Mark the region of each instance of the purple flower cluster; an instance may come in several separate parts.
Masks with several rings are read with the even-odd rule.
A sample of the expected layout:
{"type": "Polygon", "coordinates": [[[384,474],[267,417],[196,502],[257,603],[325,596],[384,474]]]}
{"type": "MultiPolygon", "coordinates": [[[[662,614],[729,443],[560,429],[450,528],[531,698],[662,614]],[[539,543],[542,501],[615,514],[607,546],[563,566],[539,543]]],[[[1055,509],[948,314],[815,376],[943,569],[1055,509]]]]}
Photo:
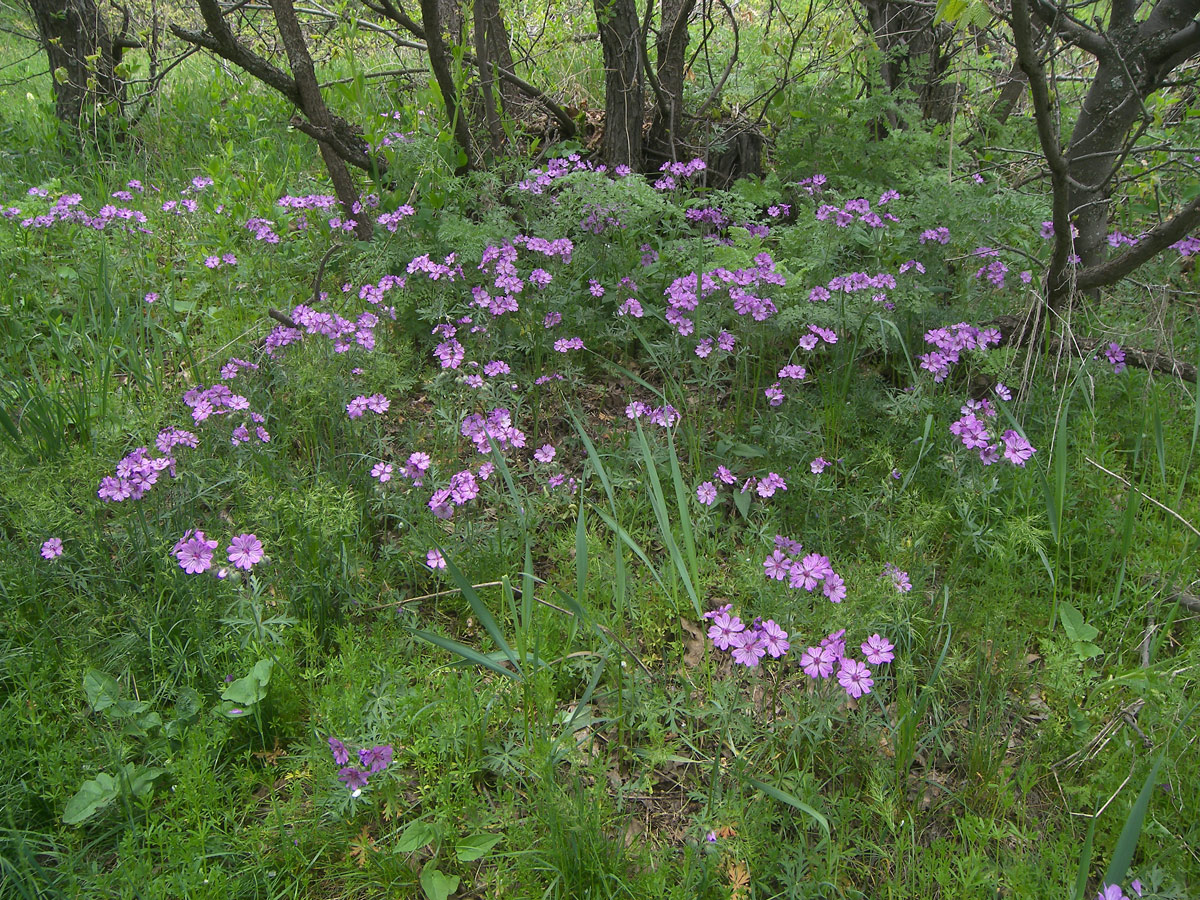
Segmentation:
{"type": "Polygon", "coordinates": [[[513,424],[510,409],[499,407],[491,410],[486,416],[476,413],[466,416],[461,423],[460,432],[463,436],[473,441],[478,452],[483,455],[490,454],[492,441],[502,450],[524,447],[527,436],[513,424]]]}
{"type": "MultiPolygon", "coordinates": [[[[951,424],[950,431],[957,436],[968,449],[977,449],[983,465],[991,465],[1000,458],[1000,444],[994,443],[985,420],[977,417],[976,413],[981,413],[988,418],[994,418],[997,414],[990,401],[984,399],[979,401],[971,400],[961,408],[962,417],[951,424]]],[[[1024,436],[1011,428],[1001,434],[1004,458],[1015,465],[1023,467],[1036,451],[1024,436]]]]}
{"type": "MultiPolygon", "coordinates": [[[[831,299],[833,293],[841,292],[851,294],[861,291],[880,291],[896,289],[897,283],[894,276],[884,271],[871,276],[864,272],[854,272],[833,277],[825,286],[818,285],[811,290],[808,297],[809,302],[825,302],[831,299]]],[[[902,272],[907,270],[902,267],[902,272]]]]}
{"type": "Polygon", "coordinates": [[[927,229],[920,234],[919,241],[922,245],[928,242],[935,242],[944,245],[948,244],[950,240],[950,232],[948,228],[944,226],[939,226],[932,229],[927,229]]]}
{"type": "Polygon", "coordinates": [[[365,411],[369,410],[380,415],[386,412],[390,407],[390,401],[382,394],[377,393],[369,396],[361,395],[354,397],[346,406],[347,416],[352,419],[362,417],[365,411]]]}
{"type": "Polygon", "coordinates": [[[1192,235],[1184,238],[1169,246],[1178,252],[1182,258],[1186,258],[1194,255],[1200,252],[1200,235],[1192,235]]]}
{"type": "MultiPolygon", "coordinates": [[[[823,204],[817,208],[815,215],[820,222],[832,219],[838,228],[845,228],[856,221],[861,222],[871,228],[886,228],[888,222],[896,222],[900,220],[890,212],[880,213],[872,209],[870,201],[864,198],[857,198],[849,201],[841,208],[828,204],[823,204]]],[[[899,196],[895,191],[888,191],[882,195],[878,205],[882,206],[899,196]]]]}
{"type": "Polygon", "coordinates": [[[302,303],[292,309],[291,318],[305,334],[323,336],[332,342],[334,351],[340,354],[348,351],[355,345],[366,351],[374,350],[375,338],[374,328],[379,324],[379,317],[371,312],[362,312],[353,320],[347,319],[335,313],[319,312],[302,303]]]}
{"type": "Polygon", "coordinates": [[[636,420],[644,417],[652,424],[665,428],[670,428],[680,420],[680,414],[670,403],[659,407],[651,407],[640,401],[631,401],[626,407],[625,413],[627,418],[631,420],[636,420]]]}
{"type": "Polygon", "coordinates": [[[912,585],[908,573],[891,563],[886,563],[880,577],[887,577],[891,579],[898,593],[906,593],[912,591],[912,585]]]}
{"type": "MultiPolygon", "coordinates": [[[[203,531],[189,530],[174,546],[172,551],[181,567],[187,574],[200,574],[211,568],[214,554],[219,545],[217,540],[208,539],[203,531]]],[[[248,572],[265,557],[261,541],[253,534],[245,533],[234,537],[227,548],[226,555],[230,565],[248,572]]],[[[223,568],[217,575],[224,577],[225,572],[223,568]]]]}
{"type": "Polygon", "coordinates": [[[1105,349],[1105,355],[1115,374],[1119,374],[1126,369],[1125,353],[1118,343],[1112,342],[1105,349]]]}
{"type": "Polygon", "coordinates": [[[990,346],[1000,344],[1001,334],[996,328],[981,329],[967,323],[958,324],[928,331],[924,337],[925,341],[938,349],[919,356],[920,368],[933,373],[935,382],[942,383],[948,375],[951,367],[959,362],[961,352],[965,350],[977,350],[986,351],[990,346]]]}
{"type": "Polygon", "coordinates": [[[101,481],[97,493],[98,498],[105,502],[122,502],[129,499],[140,500],[157,482],[161,473],[165,471],[174,478],[176,473],[176,458],[168,453],[176,444],[194,448],[198,443],[197,437],[190,432],[172,428],[161,431],[155,444],[164,455],[159,457],[151,457],[147,447],[139,447],[129,453],[117,463],[115,475],[104,477],[101,481]]]}
{"type": "Polygon", "coordinates": [[[879,634],[874,634],[859,646],[866,661],[861,662],[845,655],[845,629],[827,635],[817,646],[806,647],[801,656],[800,665],[810,678],[823,680],[832,677],[836,665],[838,682],[850,698],[856,699],[870,693],[874,683],[869,665],[876,666],[885,664],[894,660],[893,645],[879,634]]]}
{"type": "Polygon", "coordinates": [[[683,337],[694,332],[694,320],[685,314],[695,311],[702,301],[708,300],[718,293],[724,294],[731,301],[734,311],[740,316],[750,316],[756,321],[765,321],[777,312],[777,308],[769,298],[757,296],[748,289],[759,290],[759,286],[766,284],[781,286],[786,285],[786,277],[776,270],[772,256],[764,252],[754,257],[754,267],[731,270],[722,267],[700,275],[695,272],[676,278],[664,291],[668,307],[664,317],[683,337]]]}
{"type": "Polygon", "coordinates": [[[705,358],[709,357],[715,348],[725,353],[732,353],[736,344],[736,336],[725,330],[721,330],[715,339],[709,336],[700,340],[695,349],[695,353],[698,357],[705,358]]]}
{"type": "MultiPolygon", "coordinates": [[[[602,174],[607,171],[607,166],[594,164],[576,152],[569,156],[549,160],[544,168],[531,169],[526,174],[526,178],[516,184],[515,188],[520,191],[536,195],[540,195],[557,180],[576,172],[594,172],[602,174]]],[[[629,166],[616,166],[614,173],[616,177],[625,177],[632,174],[629,166]]]]}
{"type": "MultiPolygon", "coordinates": [[[[93,217],[82,206],[82,196],[77,193],[60,195],[44,213],[19,220],[20,227],[28,229],[47,229],[59,224],[76,224],[96,230],[103,230],[112,222],[124,223],[127,230],[151,233],[145,226],[148,220],[143,212],[128,208],[105,203],[93,217]]],[[[20,209],[12,207],[4,213],[9,219],[20,215],[20,209]]],[[[41,189],[32,189],[40,192],[31,196],[46,197],[48,193],[41,189]]]]}
{"type": "Polygon", "coordinates": [[[704,614],[704,618],[713,622],[707,633],[717,650],[731,651],[734,662],[750,668],[756,668],[765,655],[769,655],[775,659],[782,658],[790,648],[788,634],[774,620],[757,618],[747,627],[739,617],[730,614],[731,605],[727,604],[717,609],[704,614]]]}
{"type": "Polygon", "coordinates": [[[349,788],[353,797],[358,797],[367,785],[370,776],[382,772],[392,763],[394,753],[392,745],[378,745],[367,748],[360,748],[357,752],[359,766],[350,766],[350,752],[342,741],[332,736],[327,739],[335,765],[342,767],[338,772],[338,779],[349,788]]]}
{"type": "Polygon", "coordinates": [[[674,190],[678,185],[679,181],[685,180],[704,172],[707,168],[705,161],[699,158],[695,158],[687,162],[664,162],[660,167],[659,171],[663,173],[654,183],[653,187],[657,190],[663,191],[674,190]]]}
{"type": "Polygon", "coordinates": [[[820,584],[824,594],[832,603],[841,603],[845,598],[847,593],[844,581],[832,568],[829,558],[814,552],[801,557],[804,548],[801,544],[782,535],[776,535],[773,552],[764,560],[763,567],[767,578],[780,581],[787,580],[791,588],[804,590],[811,593],[820,584]]]}
{"type": "Polygon", "coordinates": [[[821,174],[817,174],[801,180],[796,183],[797,188],[806,192],[811,196],[821,193],[824,189],[827,179],[825,175],[821,174]]]}

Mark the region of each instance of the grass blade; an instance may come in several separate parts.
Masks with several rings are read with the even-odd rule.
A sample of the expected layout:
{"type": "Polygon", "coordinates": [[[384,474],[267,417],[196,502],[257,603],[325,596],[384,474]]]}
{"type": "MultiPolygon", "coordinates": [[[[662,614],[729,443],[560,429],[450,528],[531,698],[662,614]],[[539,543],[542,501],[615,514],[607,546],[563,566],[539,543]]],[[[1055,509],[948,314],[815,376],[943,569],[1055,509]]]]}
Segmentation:
{"type": "Polygon", "coordinates": [[[495,661],[488,656],[474,649],[452,639],[427,631],[415,629],[411,629],[411,633],[418,638],[452,652],[467,661],[483,667],[516,681],[521,681],[522,677],[519,671],[515,672],[511,669],[495,661]]]}
{"type": "Polygon", "coordinates": [[[474,588],[443,548],[438,547],[446,562],[447,572],[471,607],[477,619],[511,664],[519,677],[523,677],[517,656],[507,642],[495,619],[474,588]]]}
{"type": "Polygon", "coordinates": [[[830,828],[827,818],[812,807],[790,794],[785,792],[774,786],[749,776],[743,776],[747,783],[771,797],[790,806],[811,818],[821,829],[828,839],[830,836],[830,828]]]}

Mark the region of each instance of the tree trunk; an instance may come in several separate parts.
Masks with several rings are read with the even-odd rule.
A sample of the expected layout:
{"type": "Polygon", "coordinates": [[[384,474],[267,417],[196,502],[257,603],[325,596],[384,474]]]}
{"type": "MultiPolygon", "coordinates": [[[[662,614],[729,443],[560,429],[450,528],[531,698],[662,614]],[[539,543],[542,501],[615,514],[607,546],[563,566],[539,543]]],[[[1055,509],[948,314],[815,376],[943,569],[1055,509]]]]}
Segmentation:
{"type": "MultiPolygon", "coordinates": [[[[334,122],[320,92],[311,56],[291,0],[269,0],[299,95],[301,109],[312,124],[321,131],[330,133],[334,132],[334,122]]],[[[346,218],[355,220],[355,232],[360,240],[370,240],[373,227],[370,215],[360,204],[359,198],[345,162],[328,141],[318,139],[318,146],[346,218]]]]}
{"type": "Polygon", "coordinates": [[[661,98],[665,103],[665,108],[655,107],[649,139],[651,152],[668,160],[675,161],[678,143],[685,137],[683,94],[686,65],[686,51],[689,40],[689,21],[696,0],[662,0],[659,31],[656,43],[657,58],[655,67],[661,98]]]}
{"type": "Polygon", "coordinates": [[[634,0],[593,0],[605,68],[605,115],[602,154],[611,166],[625,165],[636,171],[642,164],[642,130],[644,110],[644,91],[642,77],[642,51],[640,25],[634,0]]]}
{"type": "Polygon", "coordinates": [[[949,26],[935,23],[933,7],[887,0],[862,0],[877,45],[883,57],[880,68],[881,79],[890,93],[894,95],[910,93],[915,97],[923,118],[942,123],[949,122],[952,116],[956,89],[944,80],[954,54],[948,50],[949,26]]]}
{"type": "Polygon", "coordinates": [[[448,120],[464,158],[456,170],[460,175],[471,168],[473,151],[470,129],[465,110],[460,105],[443,35],[442,8],[447,0],[421,0],[422,26],[431,68],[441,92],[448,120]]]}
{"type": "Polygon", "coordinates": [[[112,35],[94,0],[27,0],[42,45],[47,54],[52,77],[56,115],[59,120],[73,127],[78,125],[85,110],[97,104],[121,100],[124,86],[115,73],[116,57],[112,35]]]}

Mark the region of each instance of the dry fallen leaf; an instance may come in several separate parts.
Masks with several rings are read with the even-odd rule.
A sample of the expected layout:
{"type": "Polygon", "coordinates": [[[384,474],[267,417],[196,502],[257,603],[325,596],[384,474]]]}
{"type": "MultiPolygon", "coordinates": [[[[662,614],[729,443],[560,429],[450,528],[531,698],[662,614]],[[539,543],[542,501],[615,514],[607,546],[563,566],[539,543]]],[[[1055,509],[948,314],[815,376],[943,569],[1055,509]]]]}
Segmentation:
{"type": "Polygon", "coordinates": [[[745,900],[748,894],[750,874],[746,865],[741,862],[730,859],[726,861],[725,874],[731,889],[730,900],[745,900]]]}
{"type": "Polygon", "coordinates": [[[364,825],[358,836],[352,840],[350,845],[349,856],[355,860],[359,868],[365,868],[370,854],[377,851],[374,838],[369,834],[369,825],[364,825]]]}

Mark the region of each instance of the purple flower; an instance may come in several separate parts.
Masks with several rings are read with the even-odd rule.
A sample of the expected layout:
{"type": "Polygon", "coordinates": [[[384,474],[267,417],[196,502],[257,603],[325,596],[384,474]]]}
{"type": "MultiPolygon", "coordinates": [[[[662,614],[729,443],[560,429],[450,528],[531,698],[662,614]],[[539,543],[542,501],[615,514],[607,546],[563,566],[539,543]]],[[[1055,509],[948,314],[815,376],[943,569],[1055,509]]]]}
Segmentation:
{"type": "Polygon", "coordinates": [[[830,463],[822,457],[817,457],[811,461],[810,468],[813,474],[821,474],[830,463]]]}
{"type": "Polygon", "coordinates": [[[391,763],[393,755],[393,749],[391,745],[380,745],[365,749],[359,749],[358,754],[361,765],[369,770],[369,774],[375,774],[382,771],[391,763]]]}
{"type": "Polygon", "coordinates": [[[779,549],[775,549],[769,557],[765,560],[763,564],[766,576],[771,579],[781,581],[788,577],[791,567],[791,560],[779,549]]]}
{"type": "Polygon", "coordinates": [[[697,497],[699,502],[706,506],[710,506],[714,504],[717,498],[717,490],[714,484],[710,481],[705,481],[696,489],[697,497]]]}
{"type": "Polygon", "coordinates": [[[556,454],[556,448],[550,444],[546,444],[534,451],[534,459],[541,463],[550,463],[554,458],[556,454]]]}
{"type": "Polygon", "coordinates": [[[707,612],[703,614],[703,618],[710,621],[720,615],[728,613],[732,609],[732,604],[724,604],[716,609],[707,612]]]}
{"type": "Polygon", "coordinates": [[[1028,441],[1014,430],[1009,429],[1001,436],[1005,446],[1004,457],[1015,465],[1023,467],[1036,451],[1028,441]]]}
{"type": "Polygon", "coordinates": [[[382,483],[385,483],[391,479],[393,472],[393,465],[380,462],[375,464],[371,471],[371,476],[377,479],[382,483]]]}
{"type": "Polygon", "coordinates": [[[874,683],[868,667],[864,664],[850,658],[842,658],[838,675],[838,680],[851,698],[857,699],[869,692],[874,683]]]}
{"type": "Polygon", "coordinates": [[[758,494],[765,499],[772,497],[777,490],[787,491],[787,487],[786,483],[782,477],[775,472],[771,472],[760,480],[756,489],[758,494]]]}
{"type": "Polygon", "coordinates": [[[1105,350],[1105,354],[1109,362],[1113,368],[1114,374],[1119,374],[1126,369],[1125,357],[1125,353],[1118,343],[1111,342],[1105,350]]]}
{"type": "Polygon", "coordinates": [[[810,647],[803,651],[800,662],[805,673],[814,679],[821,678],[827,678],[832,674],[835,657],[832,651],[827,648],[810,647]]]}
{"type": "Polygon", "coordinates": [[[440,550],[432,549],[427,552],[426,560],[426,564],[431,570],[446,569],[446,561],[440,550]]]}
{"type": "Polygon", "coordinates": [[[788,635],[774,620],[768,619],[762,623],[760,631],[765,649],[773,658],[780,658],[791,648],[787,640],[788,635]]]}
{"type": "Polygon", "coordinates": [[[1101,891],[1097,895],[1097,900],[1129,900],[1126,896],[1119,885],[1113,884],[1103,886],[1101,891]]]}
{"type": "Polygon", "coordinates": [[[736,616],[731,616],[726,612],[722,612],[713,617],[713,624],[708,631],[708,635],[718,649],[725,650],[729,648],[735,636],[745,629],[744,623],[736,616]]]}
{"type": "Polygon", "coordinates": [[[1012,400],[1012,394],[1010,389],[1000,381],[994,387],[995,394],[1002,400],[1007,402],[1012,400]]]}
{"type": "Polygon", "coordinates": [[[347,766],[339,769],[338,778],[341,781],[351,790],[352,796],[356,797],[361,794],[362,789],[366,787],[368,783],[368,773],[363,771],[359,768],[347,766]]]}
{"type": "Polygon", "coordinates": [[[335,763],[340,766],[346,765],[349,760],[349,754],[343,742],[332,736],[327,740],[335,763]]]}
{"type": "Polygon", "coordinates": [[[149,304],[156,302],[159,298],[159,293],[151,291],[153,292],[147,292],[144,297],[144,301],[149,304]]]}
{"type": "Polygon", "coordinates": [[[227,553],[229,562],[238,568],[248,571],[257,563],[261,561],[264,557],[262,544],[254,534],[241,534],[231,540],[227,553]]]}
{"type": "Polygon", "coordinates": [[[53,537],[43,543],[40,551],[43,558],[50,560],[62,555],[63,551],[63,545],[61,539],[53,537]]]}
{"type": "Polygon", "coordinates": [[[218,541],[210,541],[205,538],[204,531],[189,531],[184,536],[174,547],[174,553],[179,562],[180,567],[188,574],[198,574],[206,571],[211,567],[213,554],[218,545],[218,541]]]}
{"type": "Polygon", "coordinates": [[[823,582],[822,590],[825,596],[833,603],[840,603],[845,599],[847,592],[843,579],[836,572],[830,571],[825,575],[823,582]]]}
{"type": "Polygon", "coordinates": [[[892,652],[894,646],[878,634],[874,634],[865,642],[861,644],[861,649],[868,663],[872,665],[878,665],[890,662],[895,658],[892,652]]]}
{"type": "Polygon", "coordinates": [[[730,638],[733,658],[736,663],[752,668],[758,666],[761,659],[767,652],[765,644],[758,630],[747,630],[730,638]]]}

